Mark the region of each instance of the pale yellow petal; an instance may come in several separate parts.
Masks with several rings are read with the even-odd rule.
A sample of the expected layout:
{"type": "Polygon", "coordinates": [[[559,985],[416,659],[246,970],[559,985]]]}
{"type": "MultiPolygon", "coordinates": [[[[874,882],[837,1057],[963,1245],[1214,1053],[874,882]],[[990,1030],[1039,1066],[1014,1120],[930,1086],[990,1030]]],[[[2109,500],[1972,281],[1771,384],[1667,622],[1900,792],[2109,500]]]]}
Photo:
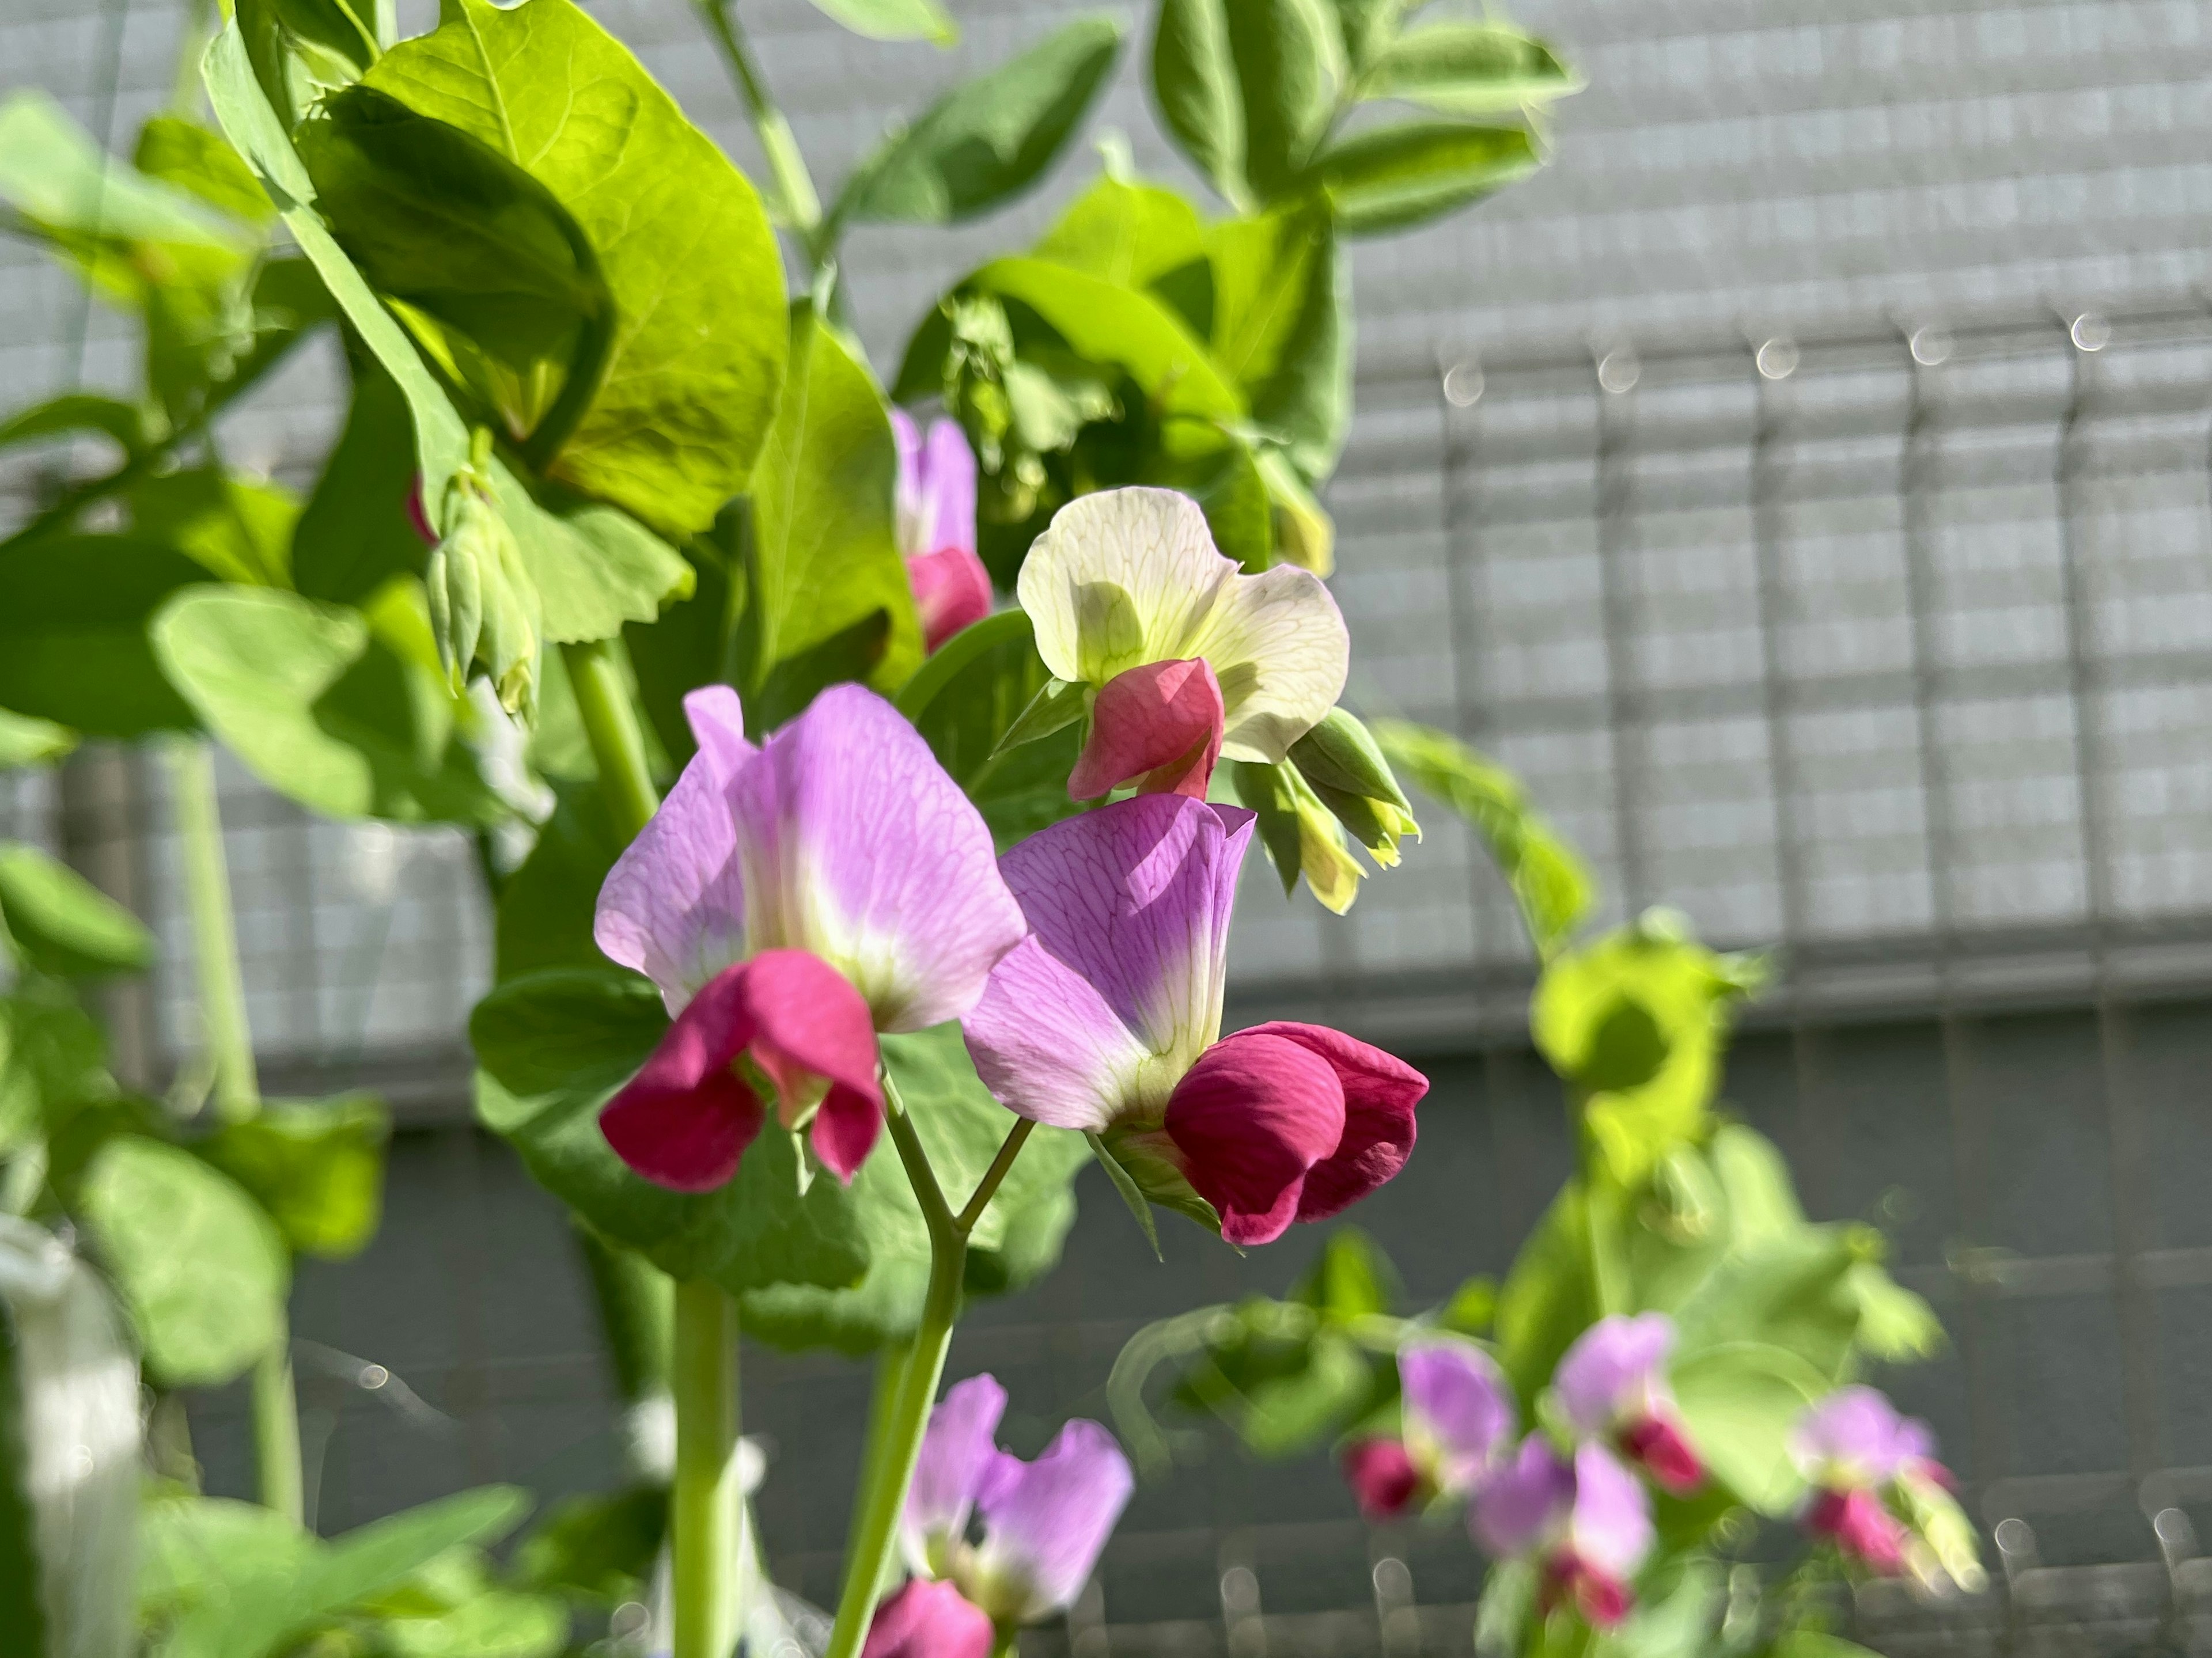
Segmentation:
{"type": "Polygon", "coordinates": [[[1048,668],[1060,679],[1097,685],[1132,665],[1197,655],[1194,640],[1206,626],[1238,568],[1215,548],[1201,510],[1192,499],[1170,490],[1132,487],[1086,495],[1062,507],[1033,545],[1021,569],[1017,598],[1034,623],[1038,652],[1048,668]]]}
{"type": "Polygon", "coordinates": [[[1284,760],[1291,745],[1324,720],[1343,691],[1349,665],[1349,637],[1336,602],[1319,579],[1301,568],[1282,564],[1257,575],[1235,577],[1188,654],[1203,655],[1212,667],[1222,689],[1225,717],[1224,757],[1273,764],[1284,760]]]}

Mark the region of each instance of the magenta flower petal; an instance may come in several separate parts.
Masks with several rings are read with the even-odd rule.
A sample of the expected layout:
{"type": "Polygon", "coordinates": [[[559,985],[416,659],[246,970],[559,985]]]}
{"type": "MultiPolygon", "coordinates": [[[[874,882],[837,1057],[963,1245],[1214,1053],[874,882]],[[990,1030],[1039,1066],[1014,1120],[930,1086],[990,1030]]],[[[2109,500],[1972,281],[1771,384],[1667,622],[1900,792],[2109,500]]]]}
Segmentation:
{"type": "Polygon", "coordinates": [[[1417,1139],[1413,1111],[1429,1088],[1425,1077],[1394,1056],[1335,1030],[1294,1022],[1274,1022],[1248,1029],[1243,1035],[1272,1034],[1302,1045],[1328,1062],[1336,1073],[1346,1098],[1346,1127],[1338,1146],[1310,1172],[1304,1185],[1297,1218],[1304,1223],[1331,1218],[1395,1175],[1408,1158],[1417,1139]]]}
{"type": "Polygon", "coordinates": [[[1569,1531],[1570,1547],[1577,1558],[1620,1583],[1632,1578],[1649,1555],[1656,1537],[1648,1494],[1643,1484],[1604,1447],[1592,1442],[1578,1448],[1573,1463],[1574,1494],[1569,1531]]]}
{"type": "Polygon", "coordinates": [[[1206,1051],[1176,1086],[1167,1107],[1164,1126],[1182,1161],[1184,1176],[1219,1214],[1223,1238],[1246,1246],[1273,1241],[1295,1220],[1308,1171],[1334,1151],[1345,1133],[1345,1096],[1334,1069],[1304,1044],[1277,1035],[1247,1031],[1226,1038],[1206,1051]]]}
{"type": "Polygon", "coordinates": [[[1802,1471],[1815,1484],[1838,1487],[1883,1485],[1911,1464],[1931,1459],[1936,1449],[1932,1435],[1924,1422],[1902,1417],[1883,1394],[1869,1387],[1856,1385],[1839,1388],[1808,1410],[1792,1436],[1791,1448],[1802,1471]]]}
{"type": "Polygon", "coordinates": [[[623,1162],[646,1178],[672,1190],[692,1192],[712,1190],[727,1181],[763,1122],[765,1108],[757,1096],[732,1071],[732,1063],[752,1040],[757,1027],[745,993],[746,967],[726,969],[689,1001],[640,1071],[601,1111],[601,1132],[623,1162]]]}
{"type": "Polygon", "coordinates": [[[933,653],[955,634],[992,614],[994,599],[989,574],[976,554],[964,547],[947,547],[907,558],[907,566],[927,651],[933,653]]]}
{"type": "Polygon", "coordinates": [[[988,1373],[971,1376],[952,1386],[933,1409],[924,1435],[902,1517],[901,1546],[911,1570],[944,1575],[951,1546],[963,1540],[977,1494],[1000,1457],[994,1439],[1006,1402],[1006,1391],[988,1373]]]}
{"type": "Polygon", "coordinates": [[[989,1091],[1018,1114],[1058,1126],[1101,1129],[1124,1114],[1160,1111],[1177,1081],[1218,1035],[1230,913],[1237,871],[1251,834],[1253,814],[1170,795],[1143,795],[1066,819],[1032,835],[1008,853],[1000,866],[1027,919],[1033,937],[1002,960],[976,1008],[963,1020],[969,1051],[989,1091]]]}
{"type": "Polygon", "coordinates": [[[916,1578],[909,1582],[878,1607],[863,1646],[861,1658],[989,1658],[994,1644],[994,1629],[988,1614],[967,1600],[952,1582],[916,1578]]]}
{"type": "Polygon", "coordinates": [[[1024,934],[1021,910],[998,873],[990,833],[973,805],[937,763],[920,734],[883,699],[857,684],[827,689],[803,714],[774,735],[734,776],[728,793],[743,866],[748,944],[755,950],[785,947],[809,950],[843,974],[868,1002],[878,1030],[915,1031],[968,1012],[981,995],[990,970],[1024,934]]]}
{"type": "Polygon", "coordinates": [[[1073,799],[1092,799],[1133,780],[1142,793],[1170,793],[1203,800],[1222,746],[1224,726],[1222,691],[1212,667],[1200,658],[1144,664],[1116,675],[1098,691],[1093,702],[1090,735],[1068,780],[1073,799]]]}
{"type": "Polygon", "coordinates": [[[787,1127],[818,1097],[811,1127],[811,1140],[818,1159],[848,1184],[872,1150],[883,1121],[878,1046],[868,1006],[843,976],[817,957],[800,950],[771,950],[753,957],[743,969],[748,1000],[757,1028],[747,1051],[776,1085],[787,1127]]]}
{"type": "Polygon", "coordinates": [[[1825,1490],[1817,1493],[1805,1511],[1805,1525],[1814,1534],[1832,1537],[1844,1553],[1882,1575],[1894,1575],[1903,1569],[1909,1533],[1901,1521],[1893,1515],[1870,1490],[1855,1488],[1847,1490],[1825,1490]]]}
{"type": "Polygon", "coordinates": [[[1345,1477],[1358,1500],[1363,1515],[1372,1521],[1389,1520],[1406,1513],[1413,1504],[1422,1485],[1422,1476],[1404,1442],[1380,1436],[1356,1440],[1344,1449],[1340,1461],[1345,1477]]]}
{"type": "Polygon", "coordinates": [[[925,439],[906,411],[894,408],[890,416],[900,461],[894,503],[899,550],[910,560],[953,548],[973,554],[976,549],[976,464],[958,423],[947,419],[933,421],[925,439]]]}
{"type": "Polygon", "coordinates": [[[653,979],[673,1014],[712,977],[746,954],[745,894],[736,830],[726,795],[731,779],[757,752],[746,740],[737,695],[726,686],[709,686],[690,693],[684,704],[699,749],[659,810],[617,860],[603,884],[595,916],[594,938],[607,957],[653,979]]]}
{"type": "Polygon", "coordinates": [[[1703,1483],[1706,1473],[1701,1459],[1688,1442],[1680,1424],[1672,1417],[1654,1414],[1638,1418],[1623,1429],[1619,1443],[1625,1453],[1654,1478],[1662,1488],[1679,1497],[1693,1493],[1703,1483]]]}
{"type": "Polygon", "coordinates": [[[1441,1491],[1455,1496],[1470,1490],[1495,1466],[1516,1425],[1516,1413],[1510,1386],[1493,1359],[1473,1343],[1445,1336],[1430,1336],[1407,1342],[1397,1356],[1407,1441],[1441,1491]]]}
{"type": "Polygon", "coordinates": [[[1470,1528],[1478,1545],[1495,1560],[1510,1559],[1550,1544],[1561,1533],[1571,1512],[1577,1491],[1576,1468],[1559,1455],[1541,1434],[1532,1434],[1523,1440],[1517,1452],[1477,1490],[1470,1515],[1470,1528]]]}
{"type": "Polygon", "coordinates": [[[1675,1337],[1672,1321],[1663,1313],[1651,1312],[1631,1317],[1618,1315],[1601,1319],[1579,1337],[1558,1364],[1552,1384],[1567,1421],[1579,1436],[1607,1434],[1630,1420],[1648,1414],[1654,1402],[1667,1398],[1663,1368],[1675,1337]]]}
{"type": "Polygon", "coordinates": [[[1088,1580],[1134,1485],[1130,1464],[1110,1434],[1095,1422],[1079,1419],[1067,1422],[1053,1442],[1033,1463],[1002,1455],[976,1497],[985,1529],[975,1564],[980,1599],[1004,1622],[1030,1623],[1071,1606],[1088,1580]]]}

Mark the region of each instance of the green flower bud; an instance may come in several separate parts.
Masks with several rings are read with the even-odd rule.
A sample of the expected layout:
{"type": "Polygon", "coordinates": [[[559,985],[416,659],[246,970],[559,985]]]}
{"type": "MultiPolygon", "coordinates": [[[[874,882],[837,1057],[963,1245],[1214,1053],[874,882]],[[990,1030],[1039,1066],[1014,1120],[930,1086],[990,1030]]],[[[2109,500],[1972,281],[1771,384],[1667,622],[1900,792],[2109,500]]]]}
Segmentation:
{"type": "Polygon", "coordinates": [[[466,467],[448,483],[445,517],[447,533],[430,555],[425,578],[433,629],[450,684],[457,694],[464,689],[473,668],[481,665],[491,679],[502,707],[528,720],[535,716],[535,665],[538,649],[539,606],[536,587],[522,562],[520,545],[477,471],[466,467]]]}
{"type": "Polygon", "coordinates": [[[1398,841],[1406,835],[1419,838],[1421,830],[1385,756],[1363,722],[1339,707],[1291,749],[1291,760],[1314,793],[1382,868],[1395,867],[1399,861],[1398,841]]]}
{"type": "Polygon", "coordinates": [[[1291,761],[1273,766],[1246,762],[1234,763],[1234,784],[1240,800],[1257,814],[1259,835],[1290,894],[1302,872],[1315,896],[1333,913],[1342,914],[1352,905],[1364,872],[1345,842],[1335,816],[1323,804],[1291,761]]]}

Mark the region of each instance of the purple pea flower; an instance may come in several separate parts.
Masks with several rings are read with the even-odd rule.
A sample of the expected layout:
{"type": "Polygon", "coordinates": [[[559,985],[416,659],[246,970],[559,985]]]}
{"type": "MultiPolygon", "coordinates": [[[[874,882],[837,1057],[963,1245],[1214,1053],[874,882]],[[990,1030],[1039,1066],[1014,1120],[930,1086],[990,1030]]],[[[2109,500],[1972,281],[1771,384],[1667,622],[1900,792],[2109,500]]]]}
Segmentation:
{"type": "Polygon", "coordinates": [[[898,546],[907,565],[928,651],[933,652],[957,632],[991,614],[994,600],[991,580],[976,551],[976,461],[958,424],[946,418],[933,421],[925,437],[910,416],[896,406],[890,411],[899,457],[894,508],[898,546]]]}
{"type": "Polygon", "coordinates": [[[1672,1321],[1662,1313],[1651,1312],[1632,1316],[1613,1315],[1602,1319],[1583,1334],[1560,1361],[1552,1383],[1563,1415],[1578,1438],[1604,1437],[1673,1494],[1686,1495],[1698,1489],[1705,1476],[1702,1462],[1685,1436],[1666,1376],[1666,1363],[1676,1334],[1672,1321]]]}
{"type": "Polygon", "coordinates": [[[919,1030],[969,1011],[997,962],[1024,936],[1022,912],[996,871],[988,828],[910,725],[870,690],[840,684],[757,747],[746,740],[737,695],[726,686],[704,687],[684,700],[698,750],[656,814],[613,867],[600,891],[594,937],[607,957],[651,978],[675,1020],[653,1056],[601,1113],[602,1131],[623,1160],[646,1177],[677,1190],[708,1190],[727,1181],[764,1122],[769,1094],[785,1127],[807,1130],[817,1157],[848,1181],[872,1147],[881,1125],[876,1033],[919,1030]]]}
{"type": "Polygon", "coordinates": [[[1414,1108],[1428,1087],[1425,1077],[1387,1054],[1330,1029],[1291,1022],[1270,1023],[1220,1039],[1227,938],[1236,877],[1252,833],[1254,814],[1171,793],[1143,794],[1061,821],[1016,846],[1000,862],[1031,931],[1000,963],[963,1029],[985,1086],[1015,1113],[1042,1123],[1095,1133],[1150,1199],[1212,1218],[1232,1244],[1269,1242],[1293,1223],[1330,1218],[1398,1172],[1415,1143],[1414,1108]]]}
{"type": "Polygon", "coordinates": [[[1088,1579],[1134,1485],[1129,1464],[1110,1434],[1093,1421],[1070,1420],[1039,1458],[1026,1462],[997,1448],[993,1438],[1006,1399],[1003,1388],[987,1374],[956,1384],[932,1413],[902,1520],[899,1541],[909,1567],[918,1575],[948,1581],[1001,1628],[1013,1628],[1052,1616],[1072,1604],[1088,1579]],[[981,1517],[981,1541],[968,1540],[971,1520],[981,1517]]]}
{"type": "Polygon", "coordinates": [[[1954,1501],[1953,1476],[1935,1457],[1935,1438],[1925,1423],[1905,1417],[1875,1388],[1852,1385],[1838,1389],[1808,1410],[1791,1437],[1792,1457],[1814,1489],[1800,1516],[1808,1532],[1832,1540],[1844,1556],[1883,1576],[1910,1573],[1933,1588],[1951,1582],[1972,1586],[1983,1578],[1972,1529],[1954,1501]]]}
{"type": "Polygon", "coordinates": [[[1531,1434],[1513,1456],[1480,1485],[1469,1518],[1477,1544],[1495,1559],[1530,1558],[1540,1573],[1540,1602],[1547,1608],[1570,1601],[1588,1623],[1601,1629],[1616,1625],[1633,1606],[1632,1580],[1651,1550],[1656,1537],[1644,1485],[1601,1443],[1584,1443],[1568,1460],[1540,1434],[1531,1434]]]}
{"type": "Polygon", "coordinates": [[[995,1643],[995,1631],[988,1614],[968,1600],[952,1582],[915,1578],[888,1598],[876,1612],[863,1647],[861,1658],[988,1658],[995,1643]]]}
{"type": "Polygon", "coordinates": [[[1441,1498],[1464,1497],[1497,1467],[1515,1427],[1516,1412],[1509,1384],[1491,1357],[1474,1344],[1448,1335],[1427,1333],[1406,1342],[1396,1357],[1401,1389],[1401,1441],[1375,1437],[1354,1442],[1343,1457],[1346,1474],[1369,1518],[1389,1518],[1441,1498]]]}

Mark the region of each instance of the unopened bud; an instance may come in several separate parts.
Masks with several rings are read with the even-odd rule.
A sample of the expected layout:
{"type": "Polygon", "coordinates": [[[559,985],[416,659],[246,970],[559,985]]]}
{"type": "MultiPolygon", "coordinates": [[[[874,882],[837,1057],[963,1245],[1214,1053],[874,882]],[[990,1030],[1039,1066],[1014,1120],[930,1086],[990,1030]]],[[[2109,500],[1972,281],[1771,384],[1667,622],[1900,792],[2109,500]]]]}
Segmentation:
{"type": "Polygon", "coordinates": [[[1419,838],[1421,830],[1385,756],[1364,723],[1339,707],[1291,748],[1291,760],[1316,796],[1383,868],[1395,867],[1399,861],[1398,841],[1406,835],[1419,838]]]}
{"type": "Polygon", "coordinates": [[[513,531],[474,469],[464,469],[449,482],[446,502],[447,532],[429,555],[425,578],[434,633],[449,683],[457,694],[464,689],[472,668],[480,665],[487,671],[504,709],[528,721],[535,714],[535,665],[538,645],[538,600],[513,531]]]}
{"type": "Polygon", "coordinates": [[[1234,767],[1234,780],[1238,798],[1257,815],[1260,836],[1289,894],[1302,872],[1316,897],[1334,914],[1346,914],[1356,898],[1358,883],[1364,872],[1345,842],[1336,818],[1290,761],[1275,765],[1239,762],[1234,767]]]}

